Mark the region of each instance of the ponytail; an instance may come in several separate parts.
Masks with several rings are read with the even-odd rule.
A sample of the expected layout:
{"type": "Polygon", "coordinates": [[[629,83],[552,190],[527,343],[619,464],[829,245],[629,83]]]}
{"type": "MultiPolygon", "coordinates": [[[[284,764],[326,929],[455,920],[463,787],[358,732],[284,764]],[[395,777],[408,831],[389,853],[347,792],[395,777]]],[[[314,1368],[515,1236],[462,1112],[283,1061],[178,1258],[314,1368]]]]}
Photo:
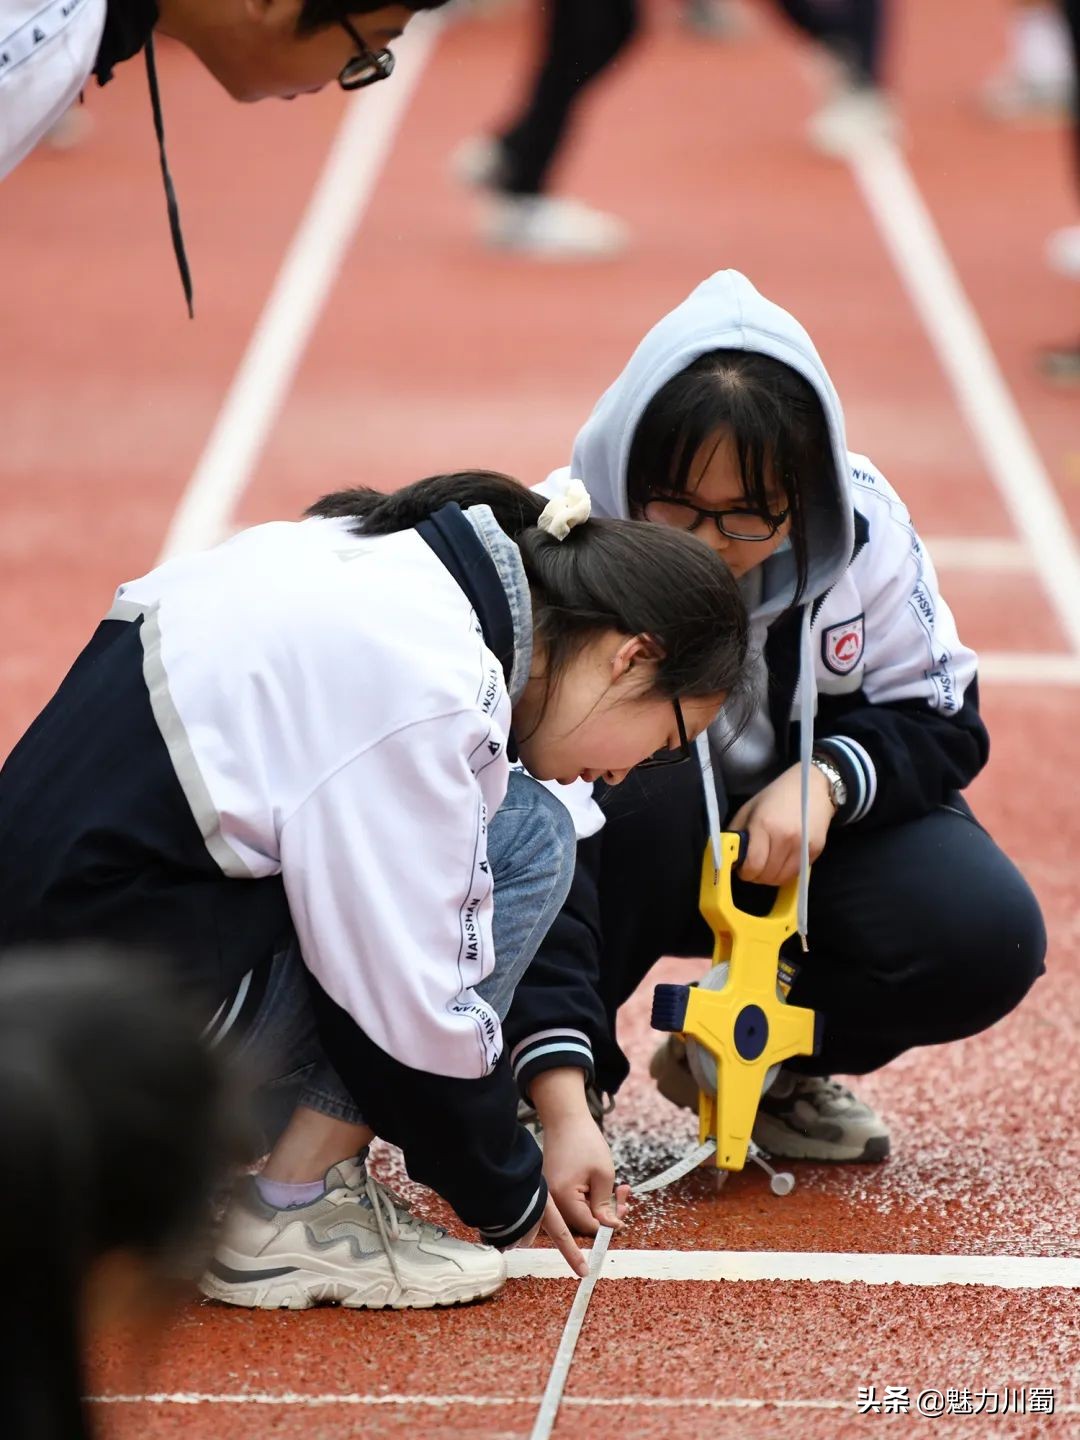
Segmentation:
{"type": "Polygon", "coordinates": [[[446,504],[489,506],[499,527],[517,544],[532,594],[535,632],[546,648],[550,689],[578,650],[599,630],[612,629],[626,635],[647,634],[661,650],[653,690],[665,698],[709,698],[722,694],[745,697],[748,623],[737,585],[723,561],[695,537],[670,528],[626,520],[595,518],[574,527],[561,542],[536,525],[546,501],[511,478],[494,472],[466,471],[424,479],[388,495],[364,487],[328,495],[305,511],[308,517],[354,519],[356,534],[385,535],[410,528],[446,504]]]}
{"type": "Polygon", "coordinates": [[[513,478],[497,472],[475,470],[438,475],[416,482],[389,494],[361,487],[327,495],[308,508],[304,515],[309,517],[354,519],[364,523],[355,527],[357,532],[370,536],[386,535],[413,527],[447,504],[456,503],[464,509],[474,505],[488,505],[500,529],[515,541],[524,529],[536,526],[546,501],[513,478]]]}

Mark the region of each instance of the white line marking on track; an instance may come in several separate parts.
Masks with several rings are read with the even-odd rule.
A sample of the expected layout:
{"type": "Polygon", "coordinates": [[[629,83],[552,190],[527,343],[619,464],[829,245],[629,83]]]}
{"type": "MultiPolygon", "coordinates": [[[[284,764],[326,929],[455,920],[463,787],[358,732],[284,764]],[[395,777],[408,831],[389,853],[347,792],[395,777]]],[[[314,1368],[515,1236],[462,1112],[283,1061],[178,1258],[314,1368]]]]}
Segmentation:
{"type": "Polygon", "coordinates": [[[991,652],[979,651],[978,656],[978,672],[980,684],[993,683],[1001,685],[1027,687],[1034,685],[1057,687],[1072,687],[1080,685],[1080,657],[1064,652],[1055,653],[1007,652],[991,652]]]}
{"type": "Polygon", "coordinates": [[[1039,574],[1060,623],[1074,650],[1080,653],[1080,554],[1068,515],[1048,475],[936,227],[905,160],[893,144],[883,143],[866,147],[851,158],[851,168],[883,242],[945,370],[987,468],[1031,554],[1039,556],[1039,574]]]}
{"type": "MultiPolygon", "coordinates": [[[[1080,1259],[1051,1257],[792,1252],[636,1250],[616,1249],[608,1251],[601,1280],[646,1279],[669,1281],[826,1281],[882,1285],[929,1286],[957,1284],[1013,1288],[1080,1287],[1080,1259]]],[[[509,1250],[506,1255],[510,1277],[574,1279],[563,1257],[555,1249],[509,1250]]]]}
{"type": "Polygon", "coordinates": [[[613,1232],[605,1226],[599,1233],[590,1253],[589,1271],[577,1287],[572,1306],[561,1337],[529,1440],[547,1440],[555,1426],[578,1340],[584,1323],[590,1300],[600,1276],[613,1232]]]}
{"type": "Polygon", "coordinates": [[[940,535],[931,538],[923,537],[925,546],[938,570],[973,572],[1008,573],[1031,573],[1035,568],[1030,551],[1023,541],[1009,538],[944,536],[940,535]]]}
{"type": "MultiPolygon", "coordinates": [[[[538,1405],[540,1395],[502,1396],[388,1394],[305,1394],[294,1392],[251,1392],[228,1394],[205,1392],[184,1392],[135,1395],[100,1395],[88,1397],[89,1403],[121,1405],[252,1405],[313,1408],[340,1406],[367,1407],[489,1408],[538,1405]]],[[[562,1400],[562,1408],[627,1408],[661,1410],[751,1410],[774,1409],[799,1410],[855,1410],[855,1400],[822,1398],[684,1397],[628,1394],[619,1396],[567,1396],[562,1400]]],[[[1080,1413],[1080,1403],[1055,1403],[1055,1413],[1080,1413]]]]}
{"type": "Polygon", "coordinates": [[[346,253],[378,181],[442,22],[437,17],[421,14],[411,22],[408,34],[400,43],[393,79],[350,99],[329,154],[201,456],[170,524],[158,561],[218,543],[251,478],[346,253]]]}

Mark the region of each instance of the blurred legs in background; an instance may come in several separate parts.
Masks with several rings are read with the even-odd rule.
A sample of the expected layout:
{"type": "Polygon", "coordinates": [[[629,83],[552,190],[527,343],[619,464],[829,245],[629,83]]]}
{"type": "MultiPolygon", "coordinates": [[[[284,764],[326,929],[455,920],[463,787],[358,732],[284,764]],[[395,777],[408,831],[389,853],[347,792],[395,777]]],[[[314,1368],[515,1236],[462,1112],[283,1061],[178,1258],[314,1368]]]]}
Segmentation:
{"type": "Polygon", "coordinates": [[[468,141],[457,151],[453,167],[461,180],[487,191],[490,208],[483,235],[492,246],[549,259],[605,259],[624,250],[628,236],[621,221],[574,200],[548,195],[549,175],[566,137],[582,94],[627,47],[637,28],[637,0],[554,0],[546,7],[544,49],[530,95],[515,120],[494,137],[468,141]]]}
{"type": "Polygon", "coordinates": [[[831,64],[830,98],[809,123],[808,136],[814,147],[826,154],[844,156],[864,143],[896,138],[900,130],[894,107],[883,86],[883,61],[886,23],[885,0],[776,0],[779,8],[794,26],[823,49],[831,64]]]}

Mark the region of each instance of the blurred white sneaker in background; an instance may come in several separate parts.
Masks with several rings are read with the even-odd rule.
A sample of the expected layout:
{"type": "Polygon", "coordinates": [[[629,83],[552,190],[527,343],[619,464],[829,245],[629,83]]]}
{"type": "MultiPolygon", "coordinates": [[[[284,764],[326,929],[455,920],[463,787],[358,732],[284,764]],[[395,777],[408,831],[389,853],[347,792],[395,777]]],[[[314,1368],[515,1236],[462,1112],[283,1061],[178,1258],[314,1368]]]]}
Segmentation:
{"type": "Polygon", "coordinates": [[[812,118],[807,129],[809,141],[821,153],[840,158],[851,155],[863,148],[886,141],[898,141],[901,137],[901,126],[892,101],[881,89],[871,86],[841,88],[812,118]]]}
{"type": "Polygon", "coordinates": [[[1080,225],[1059,229],[1050,235],[1046,244],[1046,256],[1048,264],[1055,270],[1069,278],[1080,279],[1080,225]]]}
{"type": "Polygon", "coordinates": [[[502,148],[498,140],[485,136],[476,136],[461,142],[451,155],[450,170],[453,177],[461,183],[480,188],[498,188],[502,174],[502,148]]]}
{"type": "Polygon", "coordinates": [[[535,195],[520,196],[504,193],[491,195],[490,212],[484,228],[484,237],[491,246],[540,259],[558,261],[613,259],[624,251],[628,243],[628,230],[621,220],[570,198],[535,195]]]}
{"type": "Polygon", "coordinates": [[[574,199],[543,194],[518,194],[501,188],[507,176],[500,141],[487,137],[473,137],[461,143],[451,156],[450,171],[459,182],[487,192],[487,211],[481,229],[482,237],[491,247],[547,260],[608,260],[622,253],[627,247],[630,232],[622,221],[574,199]]]}
{"type": "Polygon", "coordinates": [[[1010,25],[1010,54],[1004,68],[984,84],[981,97],[984,110],[996,119],[1008,120],[1060,119],[1071,106],[1075,87],[1067,27],[1057,4],[1014,5],[1010,25]]]}

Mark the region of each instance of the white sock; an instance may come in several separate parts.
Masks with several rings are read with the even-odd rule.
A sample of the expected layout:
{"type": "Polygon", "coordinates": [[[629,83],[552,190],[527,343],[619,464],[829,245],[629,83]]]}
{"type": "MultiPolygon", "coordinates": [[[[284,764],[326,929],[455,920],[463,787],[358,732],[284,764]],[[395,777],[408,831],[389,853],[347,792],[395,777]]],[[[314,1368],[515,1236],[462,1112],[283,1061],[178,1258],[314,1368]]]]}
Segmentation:
{"type": "Polygon", "coordinates": [[[267,1179],[260,1175],[255,1177],[256,1188],[261,1198],[267,1205],[279,1210],[284,1210],[307,1205],[321,1197],[326,1192],[323,1181],[292,1183],[267,1179]]]}

